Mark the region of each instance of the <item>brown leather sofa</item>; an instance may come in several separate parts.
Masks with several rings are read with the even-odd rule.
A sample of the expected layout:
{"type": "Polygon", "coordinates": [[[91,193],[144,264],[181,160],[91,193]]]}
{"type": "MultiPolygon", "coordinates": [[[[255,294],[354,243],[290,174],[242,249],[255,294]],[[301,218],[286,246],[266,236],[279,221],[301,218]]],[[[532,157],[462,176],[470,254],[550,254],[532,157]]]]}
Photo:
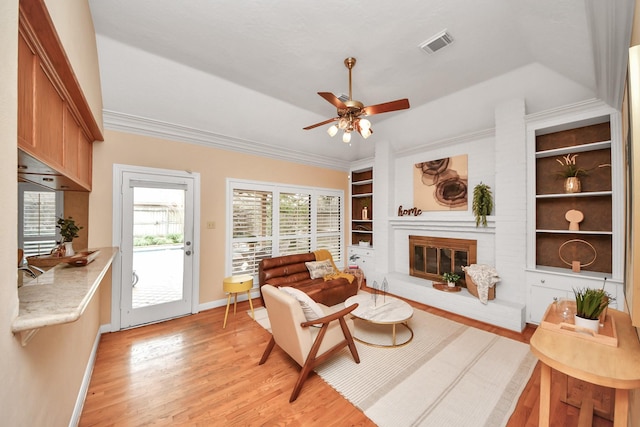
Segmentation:
{"type": "Polygon", "coordinates": [[[305,263],[316,261],[315,253],[306,253],[263,259],[259,264],[259,287],[269,284],[276,287],[287,286],[299,289],[308,294],[314,301],[329,306],[344,302],[349,297],[358,294],[358,281],[354,280],[350,283],[348,279],[341,277],[325,281],[323,278],[312,279],[305,263]]]}

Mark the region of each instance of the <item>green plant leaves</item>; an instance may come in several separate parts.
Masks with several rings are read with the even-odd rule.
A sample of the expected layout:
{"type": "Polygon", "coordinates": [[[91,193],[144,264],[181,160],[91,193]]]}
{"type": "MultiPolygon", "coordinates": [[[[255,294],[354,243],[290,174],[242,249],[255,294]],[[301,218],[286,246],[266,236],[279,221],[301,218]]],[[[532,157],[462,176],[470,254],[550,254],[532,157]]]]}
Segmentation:
{"type": "Polygon", "coordinates": [[[491,214],[493,207],[493,202],[491,188],[482,182],[474,187],[473,196],[472,209],[475,216],[476,226],[477,228],[481,223],[485,228],[487,225],[487,221],[486,216],[491,214]]]}

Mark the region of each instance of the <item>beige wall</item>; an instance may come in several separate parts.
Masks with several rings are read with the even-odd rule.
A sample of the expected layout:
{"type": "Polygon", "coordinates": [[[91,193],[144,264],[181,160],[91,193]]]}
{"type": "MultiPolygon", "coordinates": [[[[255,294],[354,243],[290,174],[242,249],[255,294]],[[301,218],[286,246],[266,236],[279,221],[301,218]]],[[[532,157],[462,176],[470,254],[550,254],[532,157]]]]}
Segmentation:
{"type": "Polygon", "coordinates": [[[308,166],[201,146],[106,130],[104,143],[94,144],[93,190],[90,195],[89,220],[91,227],[89,234],[89,247],[112,246],[112,186],[113,164],[122,164],[185,171],[199,172],[201,181],[200,290],[199,300],[201,304],[225,298],[221,284],[225,274],[225,216],[226,178],[247,179],[345,190],[345,201],[348,194],[348,173],[308,166]],[[216,229],[206,229],[207,221],[215,221],[216,229]]]}
{"type": "MultiPolygon", "coordinates": [[[[16,284],[17,200],[17,62],[18,0],[0,0],[0,122],[0,191],[3,207],[0,211],[0,222],[3,226],[0,248],[0,424],[10,426],[69,425],[91,351],[101,322],[99,315],[100,293],[95,296],[78,322],[41,329],[26,347],[22,347],[18,339],[11,332],[11,324],[18,311],[18,296],[16,284]]],[[[64,35],[64,41],[75,40],[65,48],[88,99],[101,124],[101,95],[97,70],[97,55],[92,24],[91,32],[87,34],[91,21],[86,0],[47,1],[61,13],[53,14],[54,22],[64,35]]]]}

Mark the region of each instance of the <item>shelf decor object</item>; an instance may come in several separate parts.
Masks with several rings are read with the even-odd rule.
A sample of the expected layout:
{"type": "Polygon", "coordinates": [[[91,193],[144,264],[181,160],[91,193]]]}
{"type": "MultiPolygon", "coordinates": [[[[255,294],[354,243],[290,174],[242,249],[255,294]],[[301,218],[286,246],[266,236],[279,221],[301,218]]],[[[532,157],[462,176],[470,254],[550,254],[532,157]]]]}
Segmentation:
{"type": "Polygon", "coordinates": [[[564,187],[565,193],[577,193],[581,192],[581,182],[579,178],[577,177],[567,177],[565,180],[564,187]]]}
{"type": "MultiPolygon", "coordinates": [[[[562,262],[572,267],[572,272],[579,272],[583,268],[592,265],[596,260],[597,256],[597,252],[594,246],[588,242],[584,240],[580,239],[571,239],[566,241],[560,246],[558,250],[558,254],[562,262]],[[581,244],[585,245],[593,251],[593,258],[588,262],[582,263],[578,260],[573,260],[570,262],[565,259],[562,254],[562,250],[570,243],[581,244]]],[[[573,254],[579,251],[574,247],[573,254]]]]}
{"type": "Polygon", "coordinates": [[[584,213],[578,210],[572,209],[567,211],[565,215],[565,219],[569,222],[569,226],[568,230],[573,231],[579,231],[579,223],[584,220],[584,213]]]}

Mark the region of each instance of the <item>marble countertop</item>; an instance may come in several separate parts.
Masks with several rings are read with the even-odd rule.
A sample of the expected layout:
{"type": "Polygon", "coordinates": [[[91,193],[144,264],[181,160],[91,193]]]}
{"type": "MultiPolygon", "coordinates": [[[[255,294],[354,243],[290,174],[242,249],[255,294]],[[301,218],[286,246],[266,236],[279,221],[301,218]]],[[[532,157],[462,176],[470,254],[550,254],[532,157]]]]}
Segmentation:
{"type": "Polygon", "coordinates": [[[93,262],[81,267],[77,267],[64,263],[58,265],[41,275],[27,282],[18,289],[19,305],[19,313],[12,323],[12,332],[19,333],[36,330],[42,327],[72,322],[77,320],[85,310],[111,264],[118,251],[117,247],[97,248],[100,252],[93,262]]]}

